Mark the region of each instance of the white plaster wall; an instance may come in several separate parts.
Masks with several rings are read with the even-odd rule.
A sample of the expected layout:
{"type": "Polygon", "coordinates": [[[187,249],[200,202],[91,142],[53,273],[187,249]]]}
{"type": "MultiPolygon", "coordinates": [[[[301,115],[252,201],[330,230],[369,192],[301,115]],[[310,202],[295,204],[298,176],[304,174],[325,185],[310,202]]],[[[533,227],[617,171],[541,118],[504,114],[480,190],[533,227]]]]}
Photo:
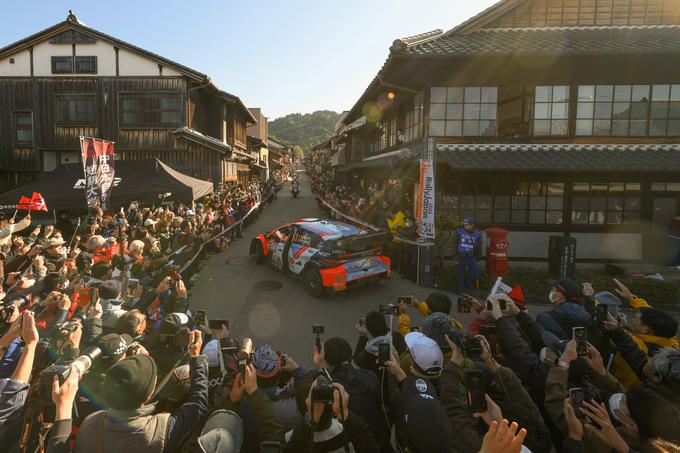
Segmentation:
{"type": "Polygon", "coordinates": [[[25,50],[0,60],[0,77],[30,76],[30,54],[28,50],[25,50]],[[14,64],[10,63],[10,58],[14,58],[14,64]]]}
{"type": "Polygon", "coordinates": [[[576,258],[618,259],[637,260],[642,259],[642,235],[634,233],[572,233],[571,236],[577,239],[576,254],[576,258]]]}
{"type": "MultiPolygon", "coordinates": [[[[576,253],[577,259],[624,260],[642,260],[642,235],[637,233],[613,233],[573,233],[569,235],[577,240],[576,253]]],[[[510,232],[508,236],[509,246],[508,254],[510,258],[516,257],[547,258],[549,241],[550,236],[561,236],[561,233],[539,232],[510,232]]]]}
{"type": "MultiPolygon", "coordinates": [[[[158,63],[154,61],[141,56],[124,49],[120,49],[119,54],[119,76],[158,76],[159,74],[158,63]]],[[[163,66],[163,76],[176,76],[181,75],[167,66],[163,66]]]]}
{"type": "MultiPolygon", "coordinates": [[[[97,74],[91,74],[94,76],[115,76],[116,72],[115,59],[115,51],[112,45],[99,39],[95,44],[76,44],[76,56],[97,56],[97,74]]],[[[86,74],[78,74],[81,75],[88,75],[86,74]]]]}
{"type": "Polygon", "coordinates": [[[35,45],[34,46],[33,56],[34,72],[34,76],[38,77],[51,76],[55,77],[72,76],[72,74],[51,74],[51,56],[72,56],[72,44],[50,44],[47,40],[35,45]]]}
{"type": "MultiPolygon", "coordinates": [[[[77,76],[116,76],[116,65],[114,45],[100,39],[94,44],[76,44],[76,55],[85,56],[97,56],[97,62],[98,70],[97,74],[77,74],[77,76]]],[[[34,76],[39,77],[71,77],[75,74],[51,74],[51,56],[72,56],[72,44],[51,44],[46,40],[34,46],[33,58],[34,66],[34,76]]],[[[121,48],[119,52],[119,76],[159,76],[158,62],[143,56],[121,48]]],[[[0,76],[30,76],[30,57],[27,50],[14,55],[15,63],[9,65],[9,57],[0,61],[0,76]]],[[[163,65],[163,76],[181,76],[180,72],[163,65]]]]}

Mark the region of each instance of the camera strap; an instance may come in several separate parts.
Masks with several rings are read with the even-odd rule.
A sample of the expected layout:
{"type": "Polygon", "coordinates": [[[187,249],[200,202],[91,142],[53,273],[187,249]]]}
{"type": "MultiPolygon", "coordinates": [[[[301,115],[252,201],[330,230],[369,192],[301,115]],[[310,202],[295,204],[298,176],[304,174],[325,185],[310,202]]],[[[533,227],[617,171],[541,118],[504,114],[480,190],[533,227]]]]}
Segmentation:
{"type": "Polygon", "coordinates": [[[183,355],[180,359],[176,361],[174,365],[173,365],[160,383],[157,387],[149,401],[155,400],[165,386],[173,375],[175,370],[188,356],[188,351],[183,354],[183,355]]]}
{"type": "Polygon", "coordinates": [[[97,428],[96,439],[96,443],[97,453],[105,453],[104,448],[104,424],[107,416],[106,412],[102,412],[97,428]]]}

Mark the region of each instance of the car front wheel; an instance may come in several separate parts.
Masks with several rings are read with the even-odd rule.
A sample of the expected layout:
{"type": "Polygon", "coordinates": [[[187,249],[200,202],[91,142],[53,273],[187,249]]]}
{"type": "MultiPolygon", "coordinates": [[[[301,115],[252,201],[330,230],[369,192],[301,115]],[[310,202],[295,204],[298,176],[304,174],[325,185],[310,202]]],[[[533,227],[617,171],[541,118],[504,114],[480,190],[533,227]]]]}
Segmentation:
{"type": "Polygon", "coordinates": [[[251,243],[250,254],[251,256],[258,265],[263,264],[265,260],[265,256],[263,251],[262,244],[258,241],[253,241],[252,245],[251,243]]]}

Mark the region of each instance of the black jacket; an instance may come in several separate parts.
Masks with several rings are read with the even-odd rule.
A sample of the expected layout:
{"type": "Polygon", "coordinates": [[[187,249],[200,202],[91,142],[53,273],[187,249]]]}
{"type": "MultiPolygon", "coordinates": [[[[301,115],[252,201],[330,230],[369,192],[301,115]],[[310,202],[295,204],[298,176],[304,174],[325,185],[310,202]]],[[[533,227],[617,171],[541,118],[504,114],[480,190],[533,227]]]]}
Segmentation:
{"type": "MultiPolygon", "coordinates": [[[[342,423],[344,432],[347,441],[351,443],[356,453],[375,453],[379,452],[379,448],[364,419],[355,415],[350,411],[348,418],[342,423]]],[[[292,435],[285,447],[284,453],[294,453],[310,451],[310,444],[313,433],[310,427],[303,421],[293,430],[292,435]]],[[[314,451],[325,451],[316,448],[314,451]]]]}

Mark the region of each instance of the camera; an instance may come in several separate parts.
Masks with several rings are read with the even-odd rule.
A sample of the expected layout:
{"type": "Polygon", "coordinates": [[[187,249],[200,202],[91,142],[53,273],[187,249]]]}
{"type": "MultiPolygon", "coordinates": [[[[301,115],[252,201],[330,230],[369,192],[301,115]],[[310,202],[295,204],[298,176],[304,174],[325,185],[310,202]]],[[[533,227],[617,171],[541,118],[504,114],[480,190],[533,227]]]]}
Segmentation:
{"type": "Polygon", "coordinates": [[[80,323],[80,318],[74,318],[63,322],[56,327],[54,335],[55,339],[59,339],[63,340],[68,338],[71,333],[75,331],[79,327],[80,323]]]}
{"type": "Polygon", "coordinates": [[[457,345],[466,356],[469,356],[481,354],[482,350],[480,339],[472,336],[468,335],[462,331],[452,326],[447,335],[451,341],[457,345]]]}
{"type": "Polygon", "coordinates": [[[379,306],[379,310],[383,315],[390,316],[396,316],[398,312],[398,306],[390,304],[380,304],[379,306]]]}
{"type": "Polygon", "coordinates": [[[412,300],[410,296],[398,296],[397,301],[398,304],[404,303],[405,304],[410,305],[412,304],[412,300]]]}
{"type": "Polygon", "coordinates": [[[471,311],[472,303],[470,296],[464,295],[462,295],[458,297],[457,306],[457,312],[460,313],[468,313],[471,311]]]}
{"type": "Polygon", "coordinates": [[[251,362],[253,349],[253,341],[249,338],[242,338],[237,354],[239,372],[245,375],[247,365],[251,362]]]}
{"type": "Polygon", "coordinates": [[[324,374],[320,374],[315,381],[316,385],[312,387],[311,396],[312,401],[321,402],[332,404],[333,402],[333,394],[335,389],[330,380],[324,374]]]}

